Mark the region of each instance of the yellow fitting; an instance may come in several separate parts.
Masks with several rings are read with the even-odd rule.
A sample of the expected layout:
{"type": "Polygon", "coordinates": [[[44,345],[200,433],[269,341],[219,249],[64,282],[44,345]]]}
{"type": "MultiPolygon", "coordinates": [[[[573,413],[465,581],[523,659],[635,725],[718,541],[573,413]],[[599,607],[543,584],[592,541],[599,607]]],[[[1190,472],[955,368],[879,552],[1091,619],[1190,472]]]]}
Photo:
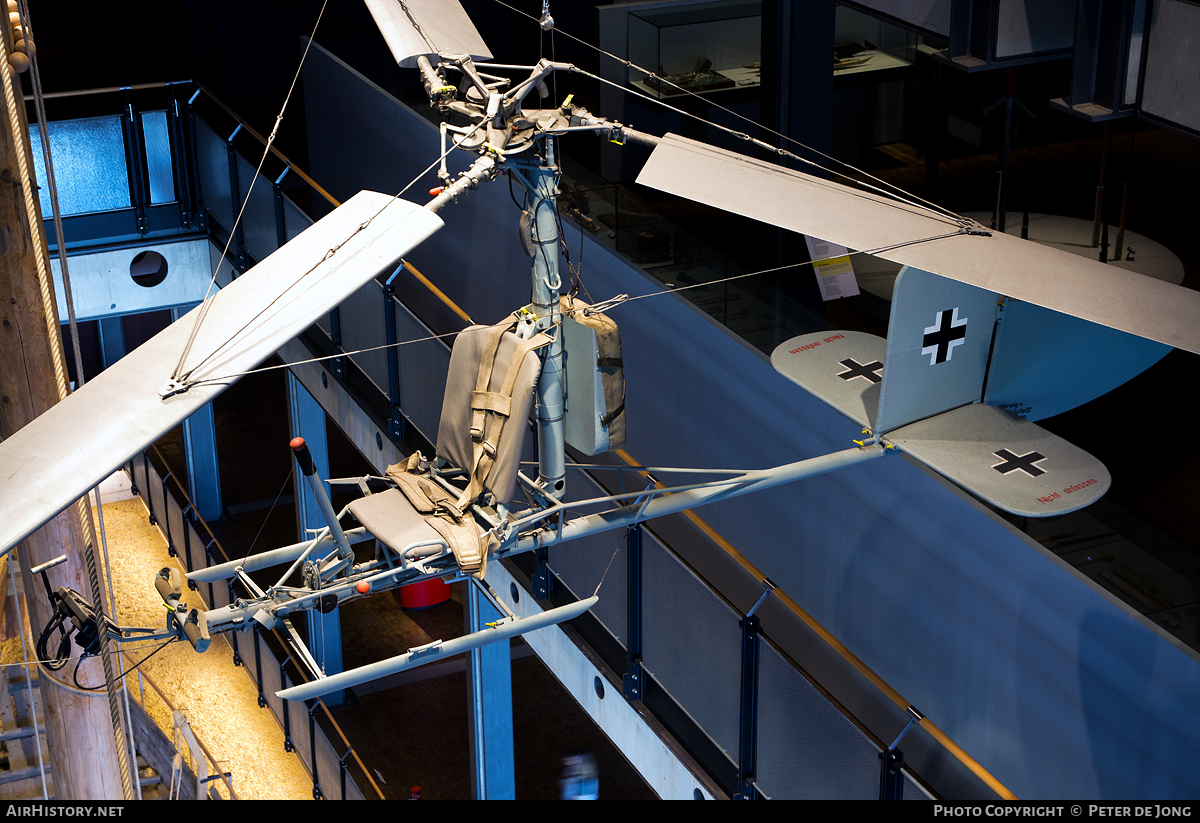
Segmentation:
{"type": "Polygon", "coordinates": [[[573,99],[573,94],[569,94],[563,102],[560,107],[560,109],[565,110],[569,109],[572,103],[573,99]]]}

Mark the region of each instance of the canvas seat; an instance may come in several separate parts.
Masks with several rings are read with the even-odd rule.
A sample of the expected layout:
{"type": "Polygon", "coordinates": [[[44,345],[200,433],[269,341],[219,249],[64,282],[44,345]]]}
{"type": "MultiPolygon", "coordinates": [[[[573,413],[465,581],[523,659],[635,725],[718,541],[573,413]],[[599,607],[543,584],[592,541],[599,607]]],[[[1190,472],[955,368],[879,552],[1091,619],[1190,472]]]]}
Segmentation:
{"type": "Polygon", "coordinates": [[[358,499],[347,508],[371,534],[400,555],[426,545],[433,553],[439,540],[453,552],[462,572],[482,576],[488,552],[497,546],[496,538],[477,524],[468,507],[489,493],[496,503],[508,503],[515,494],[519,464],[541,364],[536,349],[550,341],[544,333],[523,340],[514,333],[514,320],[494,326],[472,326],[459,334],[453,346],[438,433],[438,456],[467,473],[468,485],[458,498],[420,471],[420,454],[387,470],[399,487],[358,499]]]}

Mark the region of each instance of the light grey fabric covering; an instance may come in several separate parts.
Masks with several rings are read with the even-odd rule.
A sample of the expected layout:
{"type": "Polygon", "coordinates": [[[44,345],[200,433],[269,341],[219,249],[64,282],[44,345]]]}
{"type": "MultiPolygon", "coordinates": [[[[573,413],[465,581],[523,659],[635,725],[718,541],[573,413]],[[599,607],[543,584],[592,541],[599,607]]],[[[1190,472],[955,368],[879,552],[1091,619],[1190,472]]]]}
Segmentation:
{"type": "MultiPolygon", "coordinates": [[[[470,472],[473,467],[473,444],[470,432],[472,421],[471,401],[476,384],[481,357],[490,326],[473,326],[459,334],[453,346],[438,435],[438,454],[455,466],[470,472]]],[[[516,488],[516,476],[533,401],[534,388],[540,373],[541,362],[535,350],[525,353],[512,394],[511,411],[497,449],[494,464],[485,479],[484,487],[492,492],[499,502],[506,503],[512,499],[516,488]]],[[[488,391],[498,391],[520,342],[515,334],[504,333],[498,350],[488,391]]]]}
{"type": "Polygon", "coordinates": [[[438,540],[442,537],[425,520],[425,516],[417,512],[397,488],[388,490],[361,498],[349,504],[348,510],[372,535],[396,552],[401,552],[407,546],[417,542],[438,540]]]}

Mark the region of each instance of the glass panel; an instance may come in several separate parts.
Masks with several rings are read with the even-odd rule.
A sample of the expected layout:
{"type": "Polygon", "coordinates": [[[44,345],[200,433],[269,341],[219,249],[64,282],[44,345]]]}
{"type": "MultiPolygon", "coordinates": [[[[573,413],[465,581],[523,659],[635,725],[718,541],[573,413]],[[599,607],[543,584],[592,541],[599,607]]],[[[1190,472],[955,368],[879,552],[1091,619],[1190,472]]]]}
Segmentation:
{"type": "MultiPolygon", "coordinates": [[[[170,531],[171,539],[178,557],[182,560],[184,556],[184,531],[185,525],[180,506],[168,489],[166,497],[168,520],[170,524],[170,531]]],[[[168,481],[169,485],[173,485],[173,481],[168,481]]]]}
{"type": "Polygon", "coordinates": [[[879,749],[847,717],[767,643],[761,643],[759,660],[757,782],[762,791],[772,799],[877,799],[879,791],[879,749]]]}
{"type": "Polygon", "coordinates": [[[219,136],[204,122],[197,120],[195,124],[196,146],[200,187],[200,193],[204,207],[208,209],[216,220],[227,230],[232,227],[234,214],[230,192],[230,179],[226,141],[219,136]]]}
{"type": "MultiPolygon", "coordinates": [[[[589,597],[600,584],[600,600],[591,611],[620,643],[627,648],[627,529],[617,529],[576,540],[549,549],[550,565],[568,587],[579,597],[589,597]]],[[[567,480],[567,499],[571,501],[582,500],[607,495],[606,491],[580,470],[569,469],[567,480]]],[[[570,512],[568,519],[597,507],[570,512]]],[[[636,475],[629,475],[640,480],[636,475]]]]}
{"type": "MultiPolygon", "coordinates": [[[[259,650],[262,657],[262,679],[261,690],[270,709],[282,726],[283,722],[283,707],[285,702],[275,694],[282,689],[281,676],[279,664],[267,643],[260,639],[259,650]]],[[[299,714],[304,718],[304,709],[302,704],[291,704],[299,707],[299,714]]],[[[295,723],[295,711],[291,719],[295,723]]]]}
{"type": "MultiPolygon", "coordinates": [[[[59,206],[62,214],[68,215],[128,208],[131,203],[123,133],[120,116],[103,117],[53,122],[49,124],[48,133],[58,192],[59,206]]],[[[37,179],[41,187],[39,193],[43,217],[50,218],[53,214],[39,127],[35,124],[30,126],[30,136],[37,179]]]]}
{"type": "Polygon", "coordinates": [[[322,791],[326,799],[341,799],[341,770],[340,759],[318,724],[314,728],[316,739],[317,770],[322,791]]]}
{"type": "Polygon", "coordinates": [[[150,191],[150,202],[155,205],[173,202],[175,198],[175,192],[171,145],[168,127],[167,111],[154,111],[141,113],[142,132],[145,145],[146,162],[150,191]]]}
{"type": "MultiPolygon", "coordinates": [[[[291,735],[295,752],[311,773],[313,769],[310,728],[310,719],[307,707],[303,702],[295,701],[287,701],[290,719],[291,735]]],[[[289,688],[294,685],[290,677],[285,676],[282,688],[289,688]]],[[[319,778],[324,779],[326,775],[320,774],[319,778]]]]}
{"type": "Polygon", "coordinates": [[[937,799],[932,795],[927,793],[920,784],[916,783],[905,769],[902,771],[903,779],[903,800],[933,800],[937,799]]]}
{"type": "MultiPolygon", "coordinates": [[[[382,346],[387,343],[384,313],[384,298],[382,286],[377,281],[371,281],[341,303],[341,329],[343,350],[350,352],[382,346]]],[[[386,350],[376,348],[376,350],[355,354],[351,359],[383,394],[387,395],[389,382],[386,350]]]]}
{"type": "Polygon", "coordinates": [[[285,220],[285,231],[288,242],[293,239],[306,229],[312,225],[314,221],[289,199],[285,196],[284,200],[285,220]]]}
{"type": "Polygon", "coordinates": [[[145,464],[142,454],[139,451],[131,460],[129,465],[131,481],[132,485],[137,489],[140,496],[145,500],[145,496],[148,488],[148,482],[145,464]]]}
{"type": "Polygon", "coordinates": [[[645,665],[658,681],[724,751],[732,762],[737,761],[739,730],[741,633],[738,616],[721,601],[648,531],[643,534],[643,657],[645,665]]]}
{"type": "Polygon", "coordinates": [[[395,313],[398,341],[422,341],[411,345],[398,346],[395,354],[399,367],[401,401],[404,412],[415,427],[431,442],[436,440],[449,363],[450,350],[443,340],[427,340],[433,333],[394,298],[392,304],[395,313]]]}
{"type": "MultiPolygon", "coordinates": [[[[188,533],[188,544],[190,552],[190,562],[187,570],[192,571],[206,567],[207,563],[205,555],[205,540],[200,536],[207,533],[189,518],[186,526],[188,533]]],[[[184,556],[185,562],[189,559],[184,556]]]]}
{"type": "Polygon", "coordinates": [[[255,167],[239,155],[237,159],[238,179],[240,190],[237,206],[239,210],[249,191],[249,199],[242,214],[242,227],[246,249],[257,262],[261,262],[279,247],[276,224],[273,187],[271,181],[262,176],[255,179],[255,167]],[[252,180],[254,185],[250,187],[252,180]]]}

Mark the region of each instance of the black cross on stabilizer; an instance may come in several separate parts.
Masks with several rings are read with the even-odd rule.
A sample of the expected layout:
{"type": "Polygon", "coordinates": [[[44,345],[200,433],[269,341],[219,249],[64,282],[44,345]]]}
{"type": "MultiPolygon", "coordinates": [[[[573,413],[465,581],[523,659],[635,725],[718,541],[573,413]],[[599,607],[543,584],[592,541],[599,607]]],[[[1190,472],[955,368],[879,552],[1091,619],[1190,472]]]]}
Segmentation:
{"type": "Polygon", "coordinates": [[[883,363],[877,360],[867,364],[861,364],[852,358],[840,361],[840,365],[846,366],[847,370],[836,375],[846,381],[861,377],[875,384],[881,382],[881,377],[875,372],[881,372],[883,368],[883,363]]]}
{"type": "Polygon", "coordinates": [[[1039,468],[1034,464],[1047,458],[1035,451],[1019,456],[1006,449],[1002,449],[993,453],[1003,461],[992,467],[1003,475],[1015,470],[1024,471],[1029,477],[1037,477],[1046,473],[1044,469],[1039,468]]]}
{"type": "Polygon", "coordinates": [[[931,355],[930,365],[935,365],[952,359],[952,350],[957,345],[961,345],[966,336],[967,318],[957,318],[958,307],[954,309],[939,311],[936,316],[934,325],[926,327],[922,342],[922,353],[931,355]]]}

